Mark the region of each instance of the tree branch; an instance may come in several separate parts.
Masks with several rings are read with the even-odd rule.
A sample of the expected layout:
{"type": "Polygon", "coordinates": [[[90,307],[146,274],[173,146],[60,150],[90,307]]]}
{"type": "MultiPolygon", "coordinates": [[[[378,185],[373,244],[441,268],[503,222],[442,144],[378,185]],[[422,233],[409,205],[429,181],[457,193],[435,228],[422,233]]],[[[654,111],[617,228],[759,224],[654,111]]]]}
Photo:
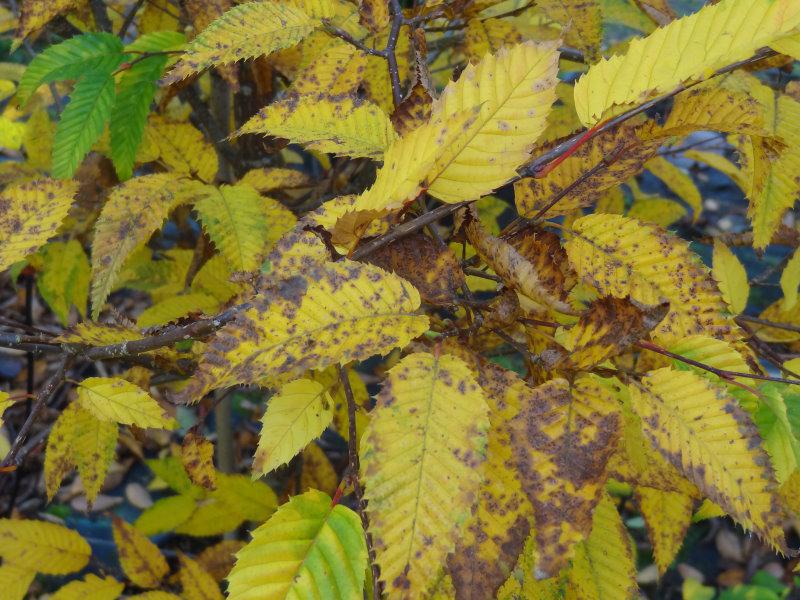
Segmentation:
{"type": "Polygon", "coordinates": [[[360,466],[357,448],[356,405],[354,395],[346,371],[342,366],[338,364],[337,368],[340,380],[347,400],[348,422],[348,467],[353,485],[358,513],[361,519],[366,539],[372,578],[374,600],[380,600],[381,592],[378,568],[376,561],[376,556],[368,526],[368,522],[359,475],[360,466]]]}

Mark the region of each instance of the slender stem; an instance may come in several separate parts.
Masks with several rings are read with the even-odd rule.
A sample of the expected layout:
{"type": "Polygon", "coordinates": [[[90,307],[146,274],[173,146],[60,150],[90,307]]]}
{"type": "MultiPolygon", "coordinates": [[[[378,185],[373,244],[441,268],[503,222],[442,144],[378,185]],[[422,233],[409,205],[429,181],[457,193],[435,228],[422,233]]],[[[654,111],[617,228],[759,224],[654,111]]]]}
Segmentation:
{"type": "Polygon", "coordinates": [[[800,326],[793,325],[785,323],[781,323],[746,315],[738,315],[736,319],[760,325],[793,332],[800,332],[800,326]]]}
{"type": "Polygon", "coordinates": [[[8,453],[0,464],[0,467],[6,467],[16,463],[16,458],[20,451],[39,415],[47,404],[50,399],[65,380],[67,371],[74,357],[66,356],[58,363],[56,370],[47,380],[44,384],[32,406],[31,410],[19,431],[8,453]]]}
{"type": "Polygon", "coordinates": [[[344,40],[363,52],[370,55],[382,57],[386,57],[386,50],[378,50],[368,47],[360,41],[356,39],[344,30],[339,28],[334,25],[327,19],[323,19],[322,21],[325,28],[329,33],[344,40]]]}
{"type": "Polygon", "coordinates": [[[404,22],[404,18],[401,5],[399,0],[390,0],[390,5],[392,9],[392,20],[391,27],[385,51],[392,91],[393,101],[395,108],[402,102],[402,93],[400,85],[399,70],[396,53],[396,49],[399,37],[400,30],[404,22]]]}
{"type": "Polygon", "coordinates": [[[356,498],[356,505],[358,513],[361,519],[366,539],[372,577],[373,591],[373,600],[380,600],[381,594],[380,581],[375,552],[368,526],[368,522],[359,475],[359,460],[357,448],[356,405],[355,398],[346,371],[342,366],[338,364],[337,368],[340,380],[347,400],[348,420],[348,469],[350,473],[356,498]]]}
{"type": "Polygon", "coordinates": [[[136,2],[130,9],[126,15],[120,28],[117,35],[120,39],[124,38],[130,26],[133,22],[137,13],[147,0],[137,0],[136,2]]]}
{"type": "Polygon", "coordinates": [[[108,16],[107,10],[103,0],[89,0],[89,4],[96,24],[101,31],[108,32],[112,32],[112,24],[108,16]]]}

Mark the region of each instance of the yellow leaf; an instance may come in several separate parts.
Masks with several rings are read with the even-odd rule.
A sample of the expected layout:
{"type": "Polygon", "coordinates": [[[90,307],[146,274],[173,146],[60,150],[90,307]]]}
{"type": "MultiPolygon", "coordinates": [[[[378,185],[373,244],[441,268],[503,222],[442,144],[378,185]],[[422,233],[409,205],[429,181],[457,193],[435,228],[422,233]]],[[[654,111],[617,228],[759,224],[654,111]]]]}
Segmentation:
{"type": "Polygon", "coordinates": [[[746,308],[750,290],[747,274],[744,267],[734,253],[723,243],[717,239],[714,240],[712,263],[713,267],[712,274],[726,303],[735,314],[741,314],[746,308]]]}
{"type": "Polygon", "coordinates": [[[316,94],[288,98],[268,105],[241,127],[236,135],[259,133],[303,144],[310,148],[340,156],[381,158],[384,152],[397,138],[392,123],[380,107],[368,101],[352,97],[327,96],[316,94]]]}
{"type": "Polygon", "coordinates": [[[135,521],[134,526],[145,535],[150,536],[174,530],[189,520],[196,508],[196,502],[193,497],[186,495],[177,495],[159,499],[150,507],[143,511],[135,521]]]}
{"type": "MultiPolygon", "coordinates": [[[[784,310],[784,301],[779,299],[764,310],[759,316],[760,319],[767,321],[794,326],[800,326],[800,303],[795,304],[793,308],[789,310],[784,310]]],[[[791,342],[800,339],[800,332],[757,324],[753,324],[752,328],[757,335],[762,340],[772,342],[791,342]]]]}
{"type": "Polygon", "coordinates": [[[777,550],[785,548],[780,510],[774,493],[775,483],[755,427],[749,417],[733,398],[729,397],[724,390],[693,372],[663,368],[651,372],[638,383],[629,384],[633,409],[640,416],[645,435],[660,452],[710,499],[718,504],[746,528],[753,531],[777,550]]]}
{"type": "Polygon", "coordinates": [[[295,379],[308,369],[321,369],[333,364],[365,359],[375,354],[384,354],[396,347],[402,347],[428,329],[427,317],[414,314],[420,303],[419,293],[407,282],[374,266],[344,260],[307,268],[304,273],[279,283],[254,300],[253,307],[242,313],[236,321],[222,328],[212,341],[193,379],[180,395],[185,401],[196,402],[209,390],[242,383],[295,379]]]}
{"type": "Polygon", "coordinates": [[[616,215],[595,214],[579,218],[572,225],[573,234],[566,242],[567,255],[576,272],[602,294],[622,298],[630,296],[632,300],[651,306],[666,300],[670,302],[670,311],[653,333],[660,343],[668,345],[687,335],[700,333],[721,339],[735,340],[741,337],[707,270],[690,250],[685,242],[659,228],[616,215]]]}
{"type": "Polygon", "coordinates": [[[70,582],[62,587],[49,598],[53,600],[115,600],[121,594],[124,589],[124,584],[109,576],[101,578],[89,573],[83,580],[70,582]]]}
{"type": "Polygon", "coordinates": [[[256,475],[265,474],[288,462],[310,442],[320,436],[326,427],[331,423],[333,416],[333,403],[328,391],[321,383],[308,379],[299,379],[286,384],[268,400],[267,408],[261,420],[262,426],[258,447],[253,462],[253,470],[256,475]]]}
{"type": "Polygon", "coordinates": [[[244,520],[261,522],[267,519],[274,511],[277,506],[277,496],[265,482],[251,479],[248,475],[217,473],[217,489],[209,496],[228,506],[230,510],[240,515],[240,521],[244,520]]]}
{"type": "Polygon", "coordinates": [[[220,300],[203,292],[189,292],[189,293],[170,296],[161,300],[141,313],[136,321],[136,327],[144,329],[169,323],[194,313],[210,315],[216,313],[220,305],[220,300]]]}
{"type": "Polygon", "coordinates": [[[666,198],[646,196],[640,196],[635,199],[628,211],[627,216],[663,227],[667,227],[682,218],[686,216],[686,210],[678,203],[670,199],[666,198]]]}
{"type": "Polygon", "coordinates": [[[64,326],[68,325],[70,308],[74,305],[81,316],[85,317],[87,308],[91,271],[88,259],[81,244],[75,238],[65,242],[50,242],[40,249],[39,254],[41,260],[40,275],[37,279],[37,289],[64,326]]]}
{"type": "MultiPolygon", "coordinates": [[[[332,98],[357,95],[359,86],[363,82],[368,58],[364,53],[351,44],[340,40],[331,41],[331,36],[322,33],[323,43],[329,45],[322,51],[312,56],[307,47],[303,47],[303,57],[307,59],[303,69],[295,76],[290,87],[287,91],[287,96],[320,95],[332,98]]],[[[357,39],[361,37],[361,32],[356,32],[350,31],[357,39]]],[[[347,30],[347,24],[340,20],[339,24],[347,30]]],[[[313,36],[306,42],[311,42],[313,36]]]]}
{"type": "Polygon", "coordinates": [[[185,54],[166,77],[166,83],[174,83],[211,66],[226,64],[267,54],[296,44],[322,24],[321,19],[334,17],[334,3],[329,0],[267,0],[260,2],[252,2],[240,5],[227,12],[204,29],[189,45],[185,54]]]}
{"type": "Polygon", "coordinates": [[[151,117],[149,124],[145,132],[146,141],[151,144],[157,149],[159,158],[169,169],[178,173],[197,177],[203,181],[209,183],[215,179],[219,167],[217,153],[213,146],[206,141],[201,131],[196,128],[190,123],[171,123],[159,117],[151,117]]]}
{"type": "Polygon", "coordinates": [[[220,303],[225,303],[236,295],[245,291],[245,286],[241,283],[235,283],[230,280],[233,273],[225,258],[218,254],[211,257],[198,271],[191,283],[191,290],[212,296],[220,303]]]}
{"type": "MultiPolygon", "coordinates": [[[[179,597],[171,593],[160,591],[150,591],[128,597],[128,600],[183,600],[179,597]]],[[[152,5],[148,2],[147,6],[152,5]]]]}
{"type": "Polygon", "coordinates": [[[501,186],[516,175],[516,169],[529,159],[529,150],[545,129],[547,115],[554,100],[558,54],[554,44],[537,44],[527,42],[502,49],[495,55],[488,55],[477,65],[469,65],[456,82],[448,85],[433,105],[431,119],[449,120],[456,115],[476,107],[480,109],[476,122],[449,146],[426,176],[427,190],[431,195],[445,202],[456,202],[478,198],[501,186]]]}
{"type": "Polygon", "coordinates": [[[783,270],[781,275],[780,282],[781,288],[784,294],[783,306],[783,310],[791,310],[797,304],[798,292],[798,286],[800,286],[800,251],[795,251],[783,270]]]}
{"type": "Polygon", "coordinates": [[[490,19],[472,18],[467,22],[467,26],[464,32],[464,51],[471,62],[476,62],[482,59],[485,55],[498,52],[505,45],[517,44],[523,41],[523,36],[513,23],[504,19],[490,19]]]}
{"type": "Polygon", "coordinates": [[[597,0],[541,0],[535,5],[541,9],[548,18],[563,26],[566,43],[582,51],[589,61],[593,62],[601,56],[600,49],[603,33],[601,7],[601,2],[597,0]]]}
{"type": "Polygon", "coordinates": [[[25,600],[28,590],[36,575],[36,571],[15,565],[16,564],[4,561],[0,568],[0,585],[7,600],[25,600]]]}
{"type": "Polygon", "coordinates": [[[0,239],[4,240],[0,248],[0,271],[31,254],[55,235],[70,208],[77,189],[77,184],[71,181],[57,181],[45,178],[11,185],[5,188],[0,194],[0,239]]]}
{"type": "Polygon", "coordinates": [[[32,112],[27,122],[23,139],[23,144],[28,159],[27,164],[33,167],[47,172],[51,168],[52,150],[55,128],[45,108],[38,108],[32,112]]]}
{"type": "Polygon", "coordinates": [[[361,24],[373,31],[378,32],[387,27],[389,23],[390,13],[389,15],[388,3],[381,0],[359,0],[359,11],[361,24]]]}
{"type": "Polygon", "coordinates": [[[182,590],[182,594],[185,600],[223,600],[222,594],[217,583],[210,574],[206,572],[200,564],[194,560],[181,553],[179,556],[181,567],[179,574],[182,590]]]}
{"type": "Polygon", "coordinates": [[[190,431],[185,436],[181,448],[181,460],[191,481],[195,484],[211,491],[216,488],[216,474],[213,463],[214,449],[213,443],[200,435],[190,431]]]}
{"type": "Polygon", "coordinates": [[[683,153],[684,157],[705,164],[726,175],[739,187],[745,192],[748,184],[742,172],[739,167],[720,154],[713,152],[691,149],[683,153]]]}
{"type": "Polygon", "coordinates": [[[226,503],[214,500],[208,500],[200,503],[188,519],[174,528],[174,532],[178,534],[199,537],[217,536],[235,530],[243,521],[241,515],[234,511],[226,503]]]}
{"type": "Polygon", "coordinates": [[[278,189],[288,189],[311,186],[312,182],[308,175],[298,170],[285,168],[264,168],[250,170],[239,180],[239,184],[245,184],[251,186],[261,193],[278,189]]]}
{"type": "Polygon", "coordinates": [[[263,258],[264,240],[268,227],[264,213],[260,208],[263,199],[254,188],[242,184],[233,186],[224,185],[217,189],[208,187],[202,197],[193,204],[200,218],[203,228],[220,253],[225,257],[234,271],[253,271],[259,267],[263,258]]]}
{"type": "Polygon", "coordinates": [[[21,4],[21,11],[18,30],[15,33],[15,37],[12,49],[16,49],[29,34],[45,26],[53,19],[59,15],[77,7],[79,0],[49,0],[45,1],[37,0],[23,0],[21,4]]]}
{"type": "Polygon", "coordinates": [[[0,115],[0,146],[9,150],[13,150],[17,151],[21,148],[25,134],[26,128],[26,123],[14,121],[5,115],[0,115]]]}
{"type": "Polygon", "coordinates": [[[177,177],[173,174],[163,173],[133,178],[113,190],[105,204],[96,225],[92,249],[92,316],[96,319],[101,311],[108,295],[113,288],[121,268],[127,257],[147,242],[152,233],[156,231],[175,207],[189,200],[192,193],[202,186],[177,177]]]}
{"type": "Polygon", "coordinates": [[[0,391],[0,428],[3,424],[2,417],[6,409],[13,405],[13,400],[11,400],[9,393],[0,391]]]}
{"type": "Polygon", "coordinates": [[[627,599],[636,597],[637,588],[636,577],[636,568],[629,536],[613,501],[609,496],[604,495],[597,505],[593,515],[591,533],[586,540],[578,546],[572,566],[567,575],[569,583],[566,598],[570,600],[596,600],[627,599]]]}
{"type": "Polygon", "coordinates": [[[367,563],[367,548],[359,517],[351,510],[339,504],[332,507],[330,496],[314,490],[293,497],[276,512],[271,519],[252,532],[252,539],[237,555],[236,563],[228,577],[228,599],[233,600],[256,598],[271,600],[307,597],[361,600],[367,563]]]}
{"type": "Polygon", "coordinates": [[[143,34],[160,31],[177,31],[180,27],[180,20],[174,5],[168,0],[148,0],[142,13],[139,25],[143,34]]]}
{"type": "Polygon", "coordinates": [[[657,157],[650,160],[645,166],[651,173],[663,181],[667,187],[688,204],[692,208],[693,214],[693,221],[696,222],[699,217],[702,210],[702,198],[700,192],[690,176],[685,173],[678,167],[663,157],[657,157]]]}
{"type": "Polygon", "coordinates": [[[645,521],[659,573],[663,575],[670,566],[680,550],[685,536],[691,523],[693,511],[696,499],[689,495],[679,492],[664,491],[654,488],[641,486],[636,489],[636,494],[640,509],[645,521]]]}
{"type": "Polygon", "coordinates": [[[45,458],[44,473],[48,499],[52,500],[60,485],[63,478],[76,467],[80,475],[89,505],[93,503],[104,481],[106,473],[114,457],[118,435],[117,424],[99,420],[90,412],[79,407],[77,402],[72,402],[62,411],[49,434],[45,458]]]}
{"type": "Polygon", "coordinates": [[[645,38],[633,39],[625,54],[602,60],[591,67],[575,86],[576,108],[583,123],[588,126],[600,121],[608,109],[614,106],[640,102],[658,94],[666,92],[687,81],[696,81],[725,66],[750,57],[759,49],[795,32],[800,25],[800,6],[793,0],[723,0],[717,4],[704,7],[698,12],[672,22],[645,38]]]}
{"type": "Polygon", "coordinates": [[[486,401],[467,364],[452,355],[435,356],[427,353],[416,353],[407,356],[390,370],[372,413],[370,423],[361,444],[361,476],[364,483],[370,531],[388,597],[420,598],[435,580],[442,562],[453,548],[479,489],[480,481],[479,468],[485,457],[486,431],[488,427],[486,401]]]}
{"type": "Polygon", "coordinates": [[[119,517],[114,517],[112,521],[112,527],[114,542],[117,548],[120,564],[126,576],[137,586],[145,589],[158,587],[162,579],[169,571],[169,567],[164,557],[156,546],[139,531],[119,517]]]}
{"type": "Polygon", "coordinates": [[[487,442],[487,459],[480,467],[482,481],[478,493],[478,503],[467,523],[453,553],[448,558],[448,569],[457,592],[467,598],[492,597],[513,569],[531,526],[533,509],[522,489],[514,463],[509,429],[511,422],[532,390],[513,373],[481,359],[475,369],[489,407],[488,415],[490,424],[487,442]]]}
{"type": "Polygon", "coordinates": [[[325,453],[317,444],[312,442],[302,451],[302,469],[300,479],[300,492],[305,492],[314,489],[322,491],[328,494],[334,494],[339,484],[339,478],[325,453]]]}
{"type": "Polygon", "coordinates": [[[134,384],[119,378],[91,377],[79,382],[77,402],[80,406],[100,420],[130,425],[135,425],[142,428],[160,428],[171,429],[175,427],[176,423],[147,392],[134,384]]]}
{"type": "Polygon", "coordinates": [[[52,575],[63,575],[79,571],[87,565],[91,554],[91,547],[78,533],[61,525],[38,520],[0,519],[0,556],[3,560],[3,566],[9,562],[16,567],[52,575]]]}
{"type": "Polygon", "coordinates": [[[608,474],[607,463],[617,446],[621,428],[621,418],[618,405],[616,384],[593,375],[583,375],[571,384],[563,379],[553,379],[531,391],[510,425],[512,446],[521,484],[533,507],[537,551],[536,576],[540,578],[556,575],[570,560],[577,544],[591,531],[591,514],[600,498],[608,474]]]}

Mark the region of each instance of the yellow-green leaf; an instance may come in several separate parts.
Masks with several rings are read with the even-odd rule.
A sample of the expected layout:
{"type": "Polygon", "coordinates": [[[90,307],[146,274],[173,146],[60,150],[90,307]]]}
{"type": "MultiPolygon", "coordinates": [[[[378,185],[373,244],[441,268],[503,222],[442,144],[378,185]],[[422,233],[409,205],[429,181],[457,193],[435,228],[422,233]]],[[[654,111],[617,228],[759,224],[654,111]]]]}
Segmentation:
{"type": "Polygon", "coordinates": [[[87,307],[91,271],[88,259],[81,244],[75,238],[65,242],[50,242],[41,249],[39,253],[41,260],[41,273],[37,280],[37,285],[39,292],[64,326],[68,325],[69,313],[71,306],[75,306],[81,316],[85,316],[87,307]]]}
{"type": "Polygon", "coordinates": [[[783,269],[780,279],[781,288],[784,294],[783,305],[783,310],[791,310],[797,304],[798,294],[798,286],[800,286],[800,251],[796,250],[783,269]]]}
{"type": "Polygon", "coordinates": [[[254,457],[253,470],[255,474],[265,474],[288,462],[310,442],[318,437],[331,422],[333,417],[333,402],[328,391],[321,383],[308,379],[299,379],[285,385],[274,395],[270,398],[262,420],[262,426],[258,448],[254,457]]]}
{"type": "Polygon", "coordinates": [[[723,243],[719,239],[714,240],[712,263],[713,267],[712,274],[726,303],[735,314],[741,314],[746,307],[750,290],[750,286],[745,268],[734,253],[723,243]]]}
{"type": "Polygon", "coordinates": [[[345,600],[361,600],[367,566],[367,547],[360,519],[353,511],[341,505],[332,506],[330,497],[321,492],[313,490],[289,500],[264,524],[252,532],[252,540],[237,553],[236,563],[228,577],[228,599],[233,600],[256,598],[264,600],[278,600],[303,597],[334,598],[345,600]]]}
{"type": "Polygon", "coordinates": [[[186,495],[177,495],[159,499],[150,507],[143,511],[135,521],[134,526],[145,535],[149,536],[173,530],[189,520],[196,508],[196,501],[193,497],[186,495]]]}
{"type": "Polygon", "coordinates": [[[98,419],[122,424],[133,425],[143,428],[153,427],[170,429],[175,426],[175,421],[167,415],[162,407],[145,390],[130,382],[120,378],[96,377],[91,377],[79,382],[77,402],[80,406],[94,415],[98,419]]]}

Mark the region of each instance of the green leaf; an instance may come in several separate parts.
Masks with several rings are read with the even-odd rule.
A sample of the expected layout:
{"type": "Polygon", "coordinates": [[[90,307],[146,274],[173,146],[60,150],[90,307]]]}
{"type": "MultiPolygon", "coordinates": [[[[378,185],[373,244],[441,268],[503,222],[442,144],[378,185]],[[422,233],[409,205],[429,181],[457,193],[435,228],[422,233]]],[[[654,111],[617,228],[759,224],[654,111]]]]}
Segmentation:
{"type": "Polygon", "coordinates": [[[157,88],[157,83],[167,62],[166,55],[156,55],[140,61],[127,70],[120,80],[117,92],[117,97],[111,113],[110,129],[111,143],[111,158],[120,181],[132,177],[136,153],[142,141],[150,107],[157,88]]]}
{"type": "Polygon", "coordinates": [[[33,59],[23,75],[16,94],[20,105],[24,105],[41,84],[61,80],[76,79],[91,71],[111,72],[119,66],[124,59],[122,42],[115,36],[107,33],[87,33],[67,40],[59,44],[49,47],[33,59]]]}
{"type": "Polygon", "coordinates": [[[133,53],[136,52],[159,52],[180,50],[186,41],[185,35],[179,32],[171,31],[155,31],[143,35],[125,47],[125,52],[133,53]]]}
{"type": "Polygon", "coordinates": [[[764,446],[770,457],[779,483],[783,483],[800,464],[800,444],[793,433],[787,410],[787,404],[777,385],[763,385],[760,389],[762,395],[752,416],[763,442],[764,446]]]}
{"type": "Polygon", "coordinates": [[[91,71],[81,77],[74,89],[69,103],[63,113],[56,130],[53,153],[53,175],[58,178],[65,179],[71,178],[80,164],[83,158],[102,134],[105,124],[110,115],[115,96],[115,80],[109,71],[91,71]]]}

